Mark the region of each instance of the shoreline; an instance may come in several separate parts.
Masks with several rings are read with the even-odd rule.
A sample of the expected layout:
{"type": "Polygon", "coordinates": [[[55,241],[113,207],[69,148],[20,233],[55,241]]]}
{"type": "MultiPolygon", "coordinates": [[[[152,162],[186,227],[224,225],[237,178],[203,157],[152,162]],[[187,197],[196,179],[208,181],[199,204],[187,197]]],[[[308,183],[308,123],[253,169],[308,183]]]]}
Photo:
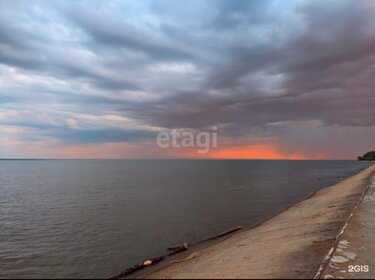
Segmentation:
{"type": "Polygon", "coordinates": [[[180,254],[154,267],[148,268],[144,271],[135,273],[132,277],[143,278],[285,278],[313,278],[316,274],[323,259],[337,238],[338,234],[354,206],[359,200],[368,182],[375,172],[375,164],[350,177],[340,181],[334,185],[326,187],[308,196],[304,200],[290,206],[261,222],[227,236],[180,254]]]}

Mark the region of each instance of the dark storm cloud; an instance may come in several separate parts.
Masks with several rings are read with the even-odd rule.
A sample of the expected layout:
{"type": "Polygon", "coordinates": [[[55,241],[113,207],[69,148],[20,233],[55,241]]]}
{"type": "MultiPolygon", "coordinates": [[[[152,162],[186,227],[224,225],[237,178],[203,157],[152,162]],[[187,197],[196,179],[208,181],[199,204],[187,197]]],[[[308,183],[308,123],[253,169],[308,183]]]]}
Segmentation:
{"type": "Polygon", "coordinates": [[[118,142],[132,142],[141,140],[146,139],[151,139],[156,137],[156,133],[148,131],[142,130],[81,130],[66,129],[62,130],[55,130],[48,134],[52,137],[60,139],[69,144],[77,145],[92,144],[108,143],[109,142],[113,143],[118,142]]]}
{"type": "Polygon", "coordinates": [[[112,142],[110,143],[123,142],[132,142],[147,139],[152,139],[156,137],[156,133],[151,131],[138,129],[74,129],[67,126],[45,123],[34,121],[22,120],[18,121],[0,122],[0,127],[6,125],[12,127],[18,127],[31,129],[37,133],[22,135],[22,134],[17,138],[20,140],[39,140],[38,132],[43,132],[44,135],[52,139],[52,138],[59,139],[65,143],[71,145],[98,144],[112,142]]]}
{"type": "MultiPolygon", "coordinates": [[[[270,40],[260,44],[256,42],[250,46],[240,45],[229,48],[228,55],[230,56],[223,66],[213,73],[210,84],[219,88],[234,87],[241,78],[257,71],[271,71],[288,75],[290,80],[298,80],[305,75],[307,80],[325,77],[330,67],[339,66],[345,62],[358,61],[374,54],[374,44],[375,44],[373,11],[358,3],[345,1],[345,4],[339,5],[338,1],[333,4],[306,4],[299,7],[296,12],[299,19],[300,28],[294,29],[292,35],[283,34],[284,30],[277,26],[267,25],[270,29],[270,40]],[[340,19],[339,23],[333,19],[340,19]]],[[[304,88],[294,89],[300,93],[306,92],[304,88]]],[[[336,73],[328,73],[334,75],[336,73]]]]}
{"type": "Polygon", "coordinates": [[[146,39],[142,34],[142,31],[126,25],[120,26],[114,23],[110,24],[110,19],[103,19],[103,21],[96,20],[98,19],[86,17],[81,14],[73,14],[70,15],[70,19],[77,24],[77,26],[81,28],[94,40],[93,45],[97,44],[112,48],[124,48],[143,53],[149,56],[153,59],[158,60],[175,61],[192,59],[192,56],[187,52],[178,49],[173,45],[169,45],[166,42],[154,40],[151,38],[146,39]]]}
{"type": "Polygon", "coordinates": [[[344,95],[339,91],[333,92],[325,91],[321,93],[316,93],[305,96],[289,96],[273,97],[262,99],[249,99],[237,97],[239,99],[222,98],[224,99],[215,98],[208,100],[204,100],[201,96],[183,95],[174,98],[151,107],[147,107],[145,111],[149,122],[171,128],[176,127],[185,127],[202,128],[219,123],[224,124],[233,124],[239,127],[239,129],[245,129],[255,126],[261,126],[269,123],[287,121],[297,121],[320,120],[329,125],[336,124],[347,126],[373,126],[375,122],[374,114],[372,114],[375,103],[375,98],[370,94],[364,95],[356,93],[355,95],[344,95]]]}
{"type": "Polygon", "coordinates": [[[0,102],[5,102],[10,110],[19,110],[23,106],[40,105],[40,110],[54,120],[54,114],[62,116],[76,114],[77,125],[87,121],[87,115],[104,119],[110,114],[133,120],[130,128],[108,128],[111,124],[96,124],[93,120],[85,129],[33,127],[41,133],[68,143],[92,143],[136,141],[145,137],[153,137],[138,126],[203,128],[214,125],[224,126],[230,138],[261,132],[262,136],[283,136],[279,125],[273,124],[317,121],[326,126],[359,127],[375,127],[375,87],[373,81],[375,73],[375,5],[370,1],[222,1],[192,1],[184,5],[176,1],[135,1],[75,2],[27,1],[1,2],[0,7],[0,102]],[[48,105],[53,105],[54,111],[43,112],[48,105]],[[85,115],[85,119],[79,119],[78,113],[85,115]]]}
{"type": "MultiPolygon", "coordinates": [[[[272,41],[261,45],[232,47],[227,49],[229,57],[218,70],[212,72],[207,84],[206,92],[212,87],[217,90],[226,90],[227,95],[218,97],[200,92],[196,94],[183,94],[160,102],[171,106],[164,106],[163,111],[157,111],[157,105],[153,116],[165,126],[205,126],[217,123],[233,123],[238,126],[240,124],[243,128],[266,124],[270,122],[320,120],[327,124],[337,124],[345,126],[375,126],[374,109],[375,102],[374,87],[369,78],[375,74],[372,66],[375,59],[374,11],[356,2],[346,2],[341,5],[336,1],[335,4],[302,5],[296,9],[303,28],[281,43],[272,41]],[[260,71],[269,72],[270,76],[280,74],[285,77],[285,81],[279,85],[284,94],[271,98],[256,97],[257,89],[248,88],[246,92],[241,91],[241,79],[260,71]],[[340,18],[340,24],[333,20],[340,18]]],[[[244,16],[247,11],[245,4],[234,11],[244,16]]],[[[274,26],[275,33],[282,33],[278,26],[274,26]]]]}
{"type": "Polygon", "coordinates": [[[231,31],[242,26],[246,26],[259,24],[263,24],[267,21],[269,16],[268,11],[270,2],[259,0],[246,1],[248,0],[238,0],[236,1],[219,1],[217,9],[217,14],[214,19],[208,25],[208,26],[218,30],[226,30],[231,31]]]}

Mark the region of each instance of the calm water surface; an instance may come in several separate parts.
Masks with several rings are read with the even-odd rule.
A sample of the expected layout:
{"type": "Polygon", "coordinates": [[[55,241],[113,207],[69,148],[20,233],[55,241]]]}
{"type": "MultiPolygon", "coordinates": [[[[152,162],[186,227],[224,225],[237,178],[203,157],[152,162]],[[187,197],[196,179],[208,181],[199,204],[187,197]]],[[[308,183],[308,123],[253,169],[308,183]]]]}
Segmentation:
{"type": "Polygon", "coordinates": [[[311,193],[351,175],[368,166],[366,162],[344,161],[242,161],[136,160],[59,160],[53,161],[0,161],[0,278],[71,278],[110,277],[145,258],[161,254],[169,246],[184,242],[198,241],[237,225],[251,225],[304,198],[311,193]]]}

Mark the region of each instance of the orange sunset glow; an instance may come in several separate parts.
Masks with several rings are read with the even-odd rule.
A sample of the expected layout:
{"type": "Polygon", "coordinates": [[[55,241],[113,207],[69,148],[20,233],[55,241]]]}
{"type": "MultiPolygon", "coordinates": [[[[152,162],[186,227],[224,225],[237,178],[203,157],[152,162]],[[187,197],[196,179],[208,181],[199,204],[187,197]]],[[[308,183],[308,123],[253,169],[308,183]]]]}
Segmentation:
{"type": "Polygon", "coordinates": [[[326,157],[322,154],[313,155],[309,154],[301,154],[295,153],[287,154],[280,151],[277,147],[269,145],[258,145],[254,146],[236,147],[231,147],[222,149],[214,150],[208,154],[210,158],[219,159],[274,159],[272,160],[281,159],[295,160],[312,159],[323,159],[326,157]]]}
{"type": "Polygon", "coordinates": [[[197,149],[194,148],[177,150],[173,151],[169,150],[169,155],[173,157],[190,158],[197,158],[220,159],[254,159],[277,160],[306,160],[310,159],[315,160],[320,160],[327,159],[328,155],[321,153],[290,153],[283,151],[277,145],[273,144],[257,144],[255,145],[235,145],[231,146],[227,145],[223,147],[213,148],[206,154],[199,153],[197,149]]]}

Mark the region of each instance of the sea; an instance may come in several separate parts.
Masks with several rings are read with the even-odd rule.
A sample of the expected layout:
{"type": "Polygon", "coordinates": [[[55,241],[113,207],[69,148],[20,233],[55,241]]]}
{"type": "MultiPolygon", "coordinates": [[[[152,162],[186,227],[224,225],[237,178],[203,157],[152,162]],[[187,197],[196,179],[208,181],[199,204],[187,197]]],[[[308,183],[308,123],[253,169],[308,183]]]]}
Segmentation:
{"type": "Polygon", "coordinates": [[[155,160],[0,160],[0,278],[109,278],[147,258],[165,254],[166,248],[176,244],[197,242],[237,226],[249,227],[270,217],[321,189],[352,175],[369,166],[368,162],[345,161],[221,160],[155,160]]]}

